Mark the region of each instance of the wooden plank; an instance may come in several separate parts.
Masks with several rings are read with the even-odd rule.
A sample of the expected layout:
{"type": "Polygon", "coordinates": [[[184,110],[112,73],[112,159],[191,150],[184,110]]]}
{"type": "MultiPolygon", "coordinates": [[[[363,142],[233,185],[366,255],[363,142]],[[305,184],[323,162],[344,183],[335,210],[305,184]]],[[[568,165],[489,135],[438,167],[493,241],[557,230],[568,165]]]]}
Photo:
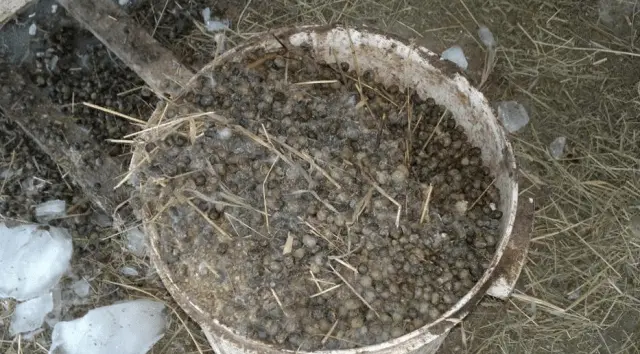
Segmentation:
{"type": "Polygon", "coordinates": [[[193,76],[193,72],[181,64],[174,55],[160,44],[122,10],[112,0],[59,0],[60,4],[76,19],[89,30],[125,63],[129,67],[139,75],[158,95],[175,97],[186,83],[193,76]]]}
{"type": "Polygon", "coordinates": [[[126,161],[117,161],[106,154],[102,141],[96,141],[89,135],[88,131],[75,124],[71,118],[59,111],[39,89],[25,77],[13,71],[6,74],[0,81],[0,86],[13,88],[13,92],[5,91],[0,95],[0,112],[16,123],[24,132],[70,176],[72,181],[77,185],[94,204],[110,215],[116,216],[114,226],[119,228],[123,226],[122,219],[113,214],[119,204],[127,200],[130,196],[130,187],[126,185],[114,190],[114,188],[126,170],[126,161]]]}
{"type": "Polygon", "coordinates": [[[34,2],[34,0],[0,0],[0,27],[15,14],[27,6],[34,2]]]}

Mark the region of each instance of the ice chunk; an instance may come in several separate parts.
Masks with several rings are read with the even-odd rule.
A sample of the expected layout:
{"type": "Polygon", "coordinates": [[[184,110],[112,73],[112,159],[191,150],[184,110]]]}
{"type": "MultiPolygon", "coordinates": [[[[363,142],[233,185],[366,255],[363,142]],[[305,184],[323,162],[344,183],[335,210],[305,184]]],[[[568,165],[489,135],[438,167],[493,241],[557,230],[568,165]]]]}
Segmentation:
{"type": "Polygon", "coordinates": [[[230,28],[230,21],[225,19],[221,20],[216,18],[212,19],[211,16],[211,11],[209,7],[202,10],[203,19],[206,29],[210,32],[216,32],[224,30],[230,28]]]}
{"type": "Polygon", "coordinates": [[[492,48],[495,47],[496,43],[493,35],[491,31],[485,26],[483,25],[479,27],[478,31],[478,35],[483,44],[488,48],[492,48]]]}
{"type": "Polygon", "coordinates": [[[38,194],[47,186],[47,182],[44,180],[40,178],[34,176],[29,178],[25,181],[21,183],[22,186],[25,191],[27,196],[33,196],[38,194]]]}
{"type": "Polygon", "coordinates": [[[133,228],[126,233],[127,241],[127,248],[130,252],[139,257],[143,257],[147,254],[147,250],[146,235],[138,228],[133,228]]]}
{"type": "Polygon", "coordinates": [[[207,8],[203,9],[201,13],[203,17],[203,20],[205,23],[211,19],[211,11],[209,7],[205,7],[207,8]]]}
{"type": "Polygon", "coordinates": [[[7,180],[19,175],[22,173],[22,169],[21,168],[17,170],[13,170],[6,168],[8,169],[4,169],[0,170],[0,180],[7,180]]]}
{"type": "Polygon", "coordinates": [[[29,332],[39,329],[42,325],[47,314],[53,310],[53,298],[50,292],[44,295],[21,303],[17,305],[11,319],[10,334],[13,335],[29,332]]]}
{"type": "Polygon", "coordinates": [[[81,279],[79,280],[74,282],[71,287],[72,287],[73,291],[77,296],[81,297],[85,297],[89,295],[91,289],[90,284],[86,279],[81,279]]]}
{"type": "Polygon", "coordinates": [[[127,6],[125,5],[129,4],[130,0],[119,0],[119,5],[122,6],[127,6]]]}
{"type": "Polygon", "coordinates": [[[464,71],[468,68],[468,63],[463,51],[461,47],[456,45],[447,49],[443,52],[441,56],[441,60],[447,60],[454,63],[464,71]]]}
{"type": "Polygon", "coordinates": [[[521,129],[528,124],[529,120],[529,116],[525,108],[519,103],[515,101],[502,101],[497,104],[498,117],[507,131],[511,133],[515,132],[521,129]]]}
{"type": "Polygon", "coordinates": [[[37,31],[37,27],[35,23],[32,23],[29,28],[28,31],[29,35],[34,36],[36,35],[37,31]]]}
{"type": "Polygon", "coordinates": [[[62,315],[62,308],[63,304],[62,299],[62,292],[60,288],[60,284],[58,284],[51,291],[53,299],[53,310],[46,316],[45,321],[49,327],[53,328],[60,320],[62,315]]]}
{"type": "Polygon", "coordinates": [[[39,222],[43,223],[63,217],[66,215],[66,202],[63,200],[51,200],[40,204],[35,207],[35,214],[36,218],[39,222]]]}
{"type": "Polygon", "coordinates": [[[47,67],[49,71],[53,72],[56,70],[58,61],[59,61],[59,57],[56,55],[55,54],[47,64],[47,67]]]}
{"type": "Polygon", "coordinates": [[[55,14],[57,12],[58,6],[57,4],[52,4],[51,7],[51,13],[55,14]]]}
{"type": "Polygon", "coordinates": [[[0,223],[0,297],[11,297],[21,301],[28,300],[45,294],[54,287],[69,265],[72,254],[72,243],[70,234],[65,229],[31,224],[8,228],[4,223],[0,223]]]}
{"type": "Polygon", "coordinates": [[[210,20],[206,22],[206,27],[209,32],[216,32],[224,30],[229,28],[230,22],[227,20],[210,20]]]}
{"type": "Polygon", "coordinates": [[[126,276],[134,277],[139,275],[139,273],[135,268],[127,266],[125,266],[120,268],[120,273],[126,276]]]}
{"type": "Polygon", "coordinates": [[[549,150],[551,156],[555,159],[559,159],[563,156],[565,147],[566,145],[566,137],[562,136],[555,139],[550,143],[549,150]]]}
{"type": "Polygon", "coordinates": [[[166,320],[163,311],[165,307],[164,303],[148,300],[136,300],[93,309],[83,317],[72,321],[56,323],[52,335],[52,344],[48,354],[145,354],[165,333],[166,320]]]}

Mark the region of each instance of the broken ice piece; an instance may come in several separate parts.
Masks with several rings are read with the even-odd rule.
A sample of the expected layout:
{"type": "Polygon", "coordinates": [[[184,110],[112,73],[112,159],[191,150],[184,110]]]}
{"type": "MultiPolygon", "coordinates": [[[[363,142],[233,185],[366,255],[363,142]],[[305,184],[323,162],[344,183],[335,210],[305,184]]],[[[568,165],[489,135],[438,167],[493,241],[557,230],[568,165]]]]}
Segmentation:
{"type": "Polygon", "coordinates": [[[29,35],[34,36],[36,35],[37,31],[37,27],[35,23],[34,23],[32,24],[31,24],[28,30],[29,35]]]}
{"type": "Polygon", "coordinates": [[[549,150],[551,156],[555,159],[559,159],[563,156],[565,147],[566,145],[566,137],[562,136],[555,139],[550,143],[549,150]]]}
{"type": "Polygon", "coordinates": [[[39,329],[42,325],[47,314],[53,310],[53,300],[51,292],[41,296],[21,303],[17,305],[11,319],[10,332],[12,336],[17,334],[29,332],[39,329]]]}
{"type": "Polygon", "coordinates": [[[119,0],[119,2],[118,2],[120,6],[124,6],[128,4],[130,0],[119,0]]]}
{"type": "Polygon", "coordinates": [[[486,26],[483,25],[479,27],[478,31],[478,35],[482,43],[488,48],[492,48],[496,45],[494,37],[492,33],[486,26]]]}
{"type": "Polygon", "coordinates": [[[134,277],[139,275],[138,271],[135,268],[127,266],[123,266],[125,267],[120,268],[120,273],[126,276],[134,277]]]}
{"type": "Polygon", "coordinates": [[[571,291],[566,295],[569,300],[573,301],[579,298],[581,294],[581,290],[582,289],[578,288],[572,291],[571,291]]]}
{"type": "Polygon", "coordinates": [[[55,13],[54,14],[57,12],[58,6],[57,4],[52,4],[51,7],[51,13],[55,13]]]}
{"type": "Polygon", "coordinates": [[[48,61],[47,65],[46,65],[48,70],[52,72],[56,70],[57,64],[59,60],[59,56],[55,55],[50,59],[52,60],[48,61]]]}
{"type": "Polygon", "coordinates": [[[164,335],[166,323],[164,312],[165,305],[160,302],[145,300],[135,300],[94,309],[89,311],[84,317],[71,321],[57,323],[53,329],[52,338],[52,343],[49,353],[79,354],[144,354],[164,335]]]}
{"type": "Polygon", "coordinates": [[[45,319],[45,323],[51,328],[52,328],[61,320],[62,312],[63,301],[62,296],[62,291],[59,283],[52,290],[51,292],[53,300],[53,310],[47,315],[45,319]]]}
{"type": "Polygon", "coordinates": [[[205,7],[207,8],[203,9],[201,13],[203,17],[203,20],[205,23],[211,19],[211,11],[209,7],[205,7]]]}
{"type": "Polygon", "coordinates": [[[224,30],[230,27],[230,20],[220,20],[216,18],[212,19],[211,16],[211,11],[209,7],[202,10],[203,21],[208,32],[216,32],[224,30]]]}
{"type": "Polygon", "coordinates": [[[468,63],[463,51],[461,47],[456,45],[447,49],[443,52],[441,56],[441,60],[447,60],[454,63],[464,71],[468,68],[468,63]]]}
{"type": "Polygon", "coordinates": [[[43,223],[63,217],[66,215],[66,202],[63,200],[51,200],[40,204],[35,207],[35,212],[36,220],[43,223]]]}
{"type": "Polygon", "coordinates": [[[12,178],[22,173],[22,169],[15,170],[7,169],[9,168],[0,170],[0,180],[7,180],[12,178]]]}
{"type": "Polygon", "coordinates": [[[9,297],[22,301],[32,299],[48,292],[53,288],[69,266],[72,253],[72,242],[71,237],[67,230],[59,228],[32,224],[8,228],[4,223],[0,223],[0,298],[9,297]]]}
{"type": "Polygon", "coordinates": [[[210,20],[205,23],[206,27],[209,32],[216,32],[224,30],[229,28],[230,24],[231,23],[227,20],[210,20]]]}
{"type": "Polygon", "coordinates": [[[497,103],[498,118],[503,124],[506,130],[511,133],[515,132],[521,129],[528,124],[529,120],[529,116],[525,108],[519,103],[515,101],[502,101],[497,103]]]}
{"type": "Polygon", "coordinates": [[[127,243],[127,248],[130,252],[139,257],[144,257],[147,253],[146,235],[137,227],[133,228],[126,233],[127,243]]]}
{"type": "Polygon", "coordinates": [[[85,279],[80,279],[72,284],[72,288],[75,294],[80,297],[85,297],[89,295],[91,289],[90,286],[89,282],[85,279]]]}

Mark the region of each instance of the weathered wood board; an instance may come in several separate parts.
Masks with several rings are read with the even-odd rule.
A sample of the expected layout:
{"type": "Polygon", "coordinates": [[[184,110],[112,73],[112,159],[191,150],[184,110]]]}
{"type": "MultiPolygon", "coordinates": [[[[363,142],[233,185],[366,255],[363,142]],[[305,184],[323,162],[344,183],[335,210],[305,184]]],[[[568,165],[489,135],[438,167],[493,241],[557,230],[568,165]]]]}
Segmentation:
{"type": "MultiPolygon", "coordinates": [[[[62,112],[45,97],[39,96],[37,87],[27,79],[14,72],[7,78],[6,85],[14,86],[21,82],[21,91],[15,94],[0,97],[0,111],[23,129],[30,138],[64,170],[94,204],[112,216],[119,204],[130,197],[130,190],[126,184],[115,190],[113,189],[126,173],[128,165],[125,161],[117,161],[106,154],[101,146],[107,142],[92,140],[88,133],[62,112]],[[96,152],[102,152],[100,156],[96,156],[96,152]],[[94,165],[97,160],[101,166],[94,165]],[[26,99],[30,102],[20,102],[26,99]]],[[[128,66],[137,73],[156,94],[162,97],[174,97],[184,84],[193,76],[193,72],[181,64],[173,54],[161,45],[110,0],[59,0],[60,4],[74,17],[98,38],[128,66]]],[[[28,4],[32,0],[0,0],[0,9],[7,9],[11,6],[11,16],[21,8],[12,3],[28,4]]]]}
{"type": "Polygon", "coordinates": [[[0,0],[0,27],[15,14],[36,0],[0,0]]]}
{"type": "Polygon", "coordinates": [[[72,180],[85,194],[94,205],[102,209],[110,215],[114,214],[118,205],[129,198],[130,192],[126,185],[117,189],[113,189],[126,171],[125,161],[118,161],[106,154],[102,141],[97,141],[89,136],[89,132],[74,123],[69,115],[62,113],[59,108],[51,104],[48,98],[39,94],[38,89],[29,79],[14,71],[3,77],[0,81],[0,85],[9,87],[11,84],[12,92],[4,91],[0,98],[0,113],[6,116],[22,128],[25,133],[70,176],[72,180]]]}
{"type": "Polygon", "coordinates": [[[140,76],[155,93],[161,96],[175,96],[191,77],[195,74],[180,63],[172,53],[161,45],[113,2],[109,0],[59,0],[60,4],[77,20],[90,31],[125,63],[130,68],[140,76]]]}

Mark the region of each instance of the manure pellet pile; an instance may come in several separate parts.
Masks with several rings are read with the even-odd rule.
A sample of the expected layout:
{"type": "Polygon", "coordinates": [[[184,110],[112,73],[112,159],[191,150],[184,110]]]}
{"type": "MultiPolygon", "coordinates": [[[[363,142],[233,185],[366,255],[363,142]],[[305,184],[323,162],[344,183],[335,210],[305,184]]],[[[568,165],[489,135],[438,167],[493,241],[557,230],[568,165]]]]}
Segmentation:
{"type": "Polygon", "coordinates": [[[499,240],[499,193],[490,170],[483,165],[480,148],[472,145],[449,112],[434,100],[394,86],[382,87],[371,71],[361,71],[346,63],[330,64],[315,61],[308,50],[273,53],[253,52],[240,63],[227,63],[202,73],[183,98],[164,107],[160,122],[148,130],[143,163],[135,166],[141,178],[142,201],[154,228],[160,235],[160,252],[178,286],[195,299],[202,310],[243,336],[292,350],[344,349],[376,344],[407,334],[437,319],[469,291],[488,266],[499,240]]]}
{"type": "MultiPolygon", "coordinates": [[[[123,118],[116,116],[113,112],[135,117],[145,118],[149,116],[157,99],[138,77],[88,31],[83,29],[65,13],[52,15],[55,20],[42,25],[46,32],[31,41],[30,48],[34,55],[29,56],[21,65],[21,69],[49,98],[52,104],[58,106],[63,113],[72,116],[75,123],[86,129],[90,136],[97,141],[120,138],[136,131],[136,127],[123,118]],[[91,108],[83,103],[89,103],[100,108],[91,108]]],[[[129,152],[128,146],[110,143],[104,146],[110,156],[120,156],[129,152]]],[[[102,151],[85,156],[87,165],[99,169],[103,164],[99,157],[102,151]]],[[[63,139],[51,132],[51,139],[63,139]]],[[[31,130],[41,130],[41,126],[34,125],[31,130]]],[[[86,150],[86,146],[77,146],[77,150],[86,150]]]]}

